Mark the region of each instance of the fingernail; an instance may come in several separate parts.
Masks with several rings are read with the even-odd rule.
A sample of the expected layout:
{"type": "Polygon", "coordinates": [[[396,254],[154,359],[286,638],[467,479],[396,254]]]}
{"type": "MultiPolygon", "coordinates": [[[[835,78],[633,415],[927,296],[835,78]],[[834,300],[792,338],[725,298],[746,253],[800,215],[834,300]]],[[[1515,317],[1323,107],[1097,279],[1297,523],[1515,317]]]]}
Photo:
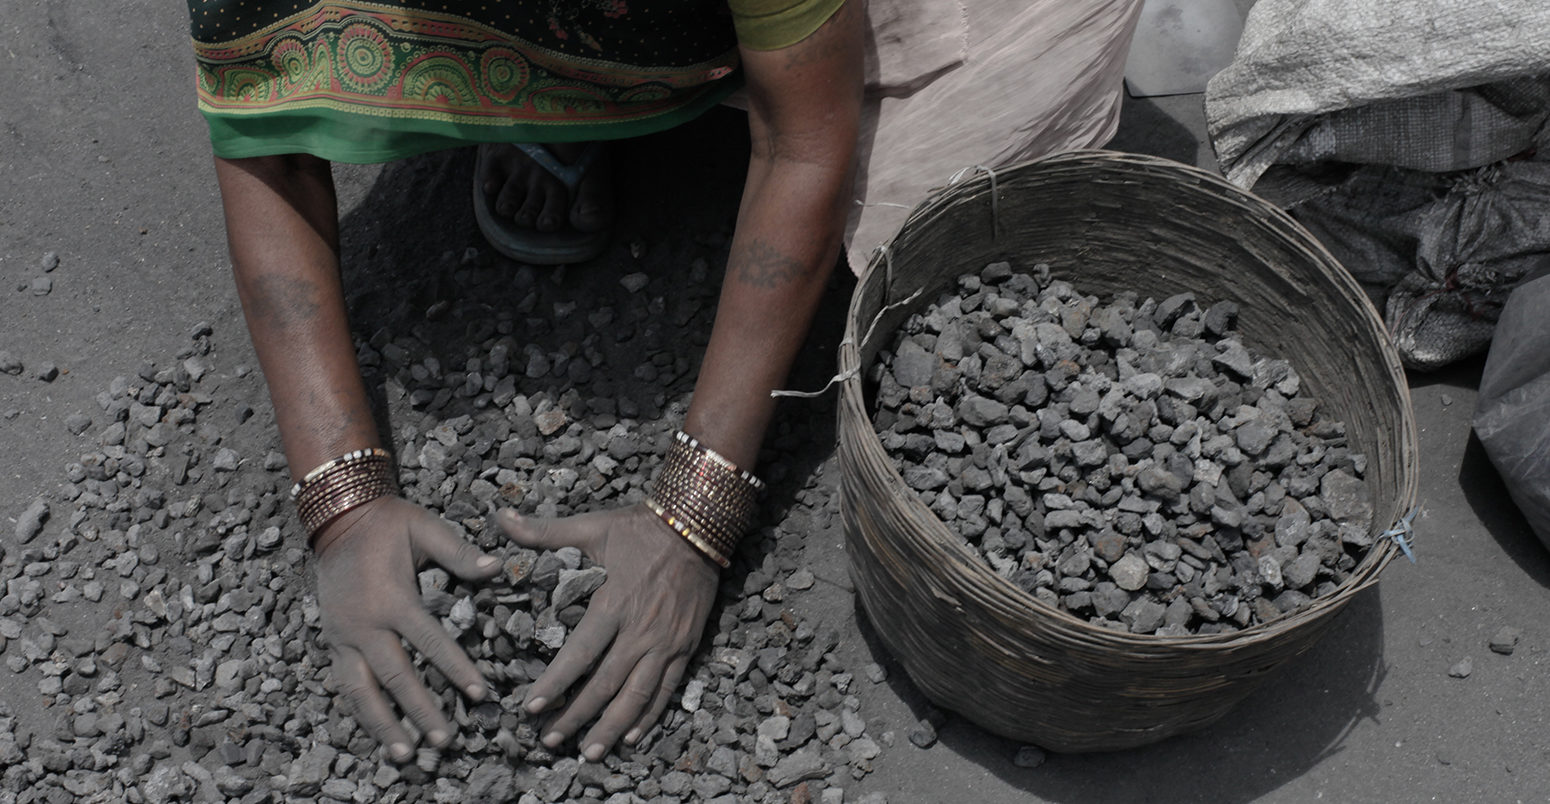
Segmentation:
{"type": "Polygon", "coordinates": [[[535,714],[543,711],[548,701],[542,697],[537,697],[532,699],[527,703],[526,708],[529,713],[535,714]]]}
{"type": "Polygon", "coordinates": [[[559,745],[563,740],[563,735],[557,731],[552,731],[543,737],[542,741],[548,748],[553,748],[559,745]]]}
{"type": "Polygon", "coordinates": [[[627,744],[633,745],[638,742],[642,735],[640,728],[634,728],[625,735],[624,740],[627,744]]]}
{"type": "Polygon", "coordinates": [[[471,684],[467,686],[465,691],[469,698],[477,702],[483,701],[486,695],[486,689],[483,685],[477,684],[471,684]]]}
{"type": "Polygon", "coordinates": [[[476,566],[482,569],[487,569],[494,566],[500,562],[495,556],[483,556],[476,561],[476,566]]]}
{"type": "Polygon", "coordinates": [[[411,748],[407,744],[400,742],[395,742],[389,748],[390,756],[397,761],[405,761],[411,756],[412,752],[411,748]]]}
{"type": "Polygon", "coordinates": [[[445,731],[438,729],[433,729],[427,733],[427,739],[429,743],[439,746],[447,740],[448,736],[445,731]]]}
{"type": "Polygon", "coordinates": [[[604,746],[599,743],[594,743],[586,748],[583,754],[589,761],[596,762],[601,760],[606,750],[604,746]]]}

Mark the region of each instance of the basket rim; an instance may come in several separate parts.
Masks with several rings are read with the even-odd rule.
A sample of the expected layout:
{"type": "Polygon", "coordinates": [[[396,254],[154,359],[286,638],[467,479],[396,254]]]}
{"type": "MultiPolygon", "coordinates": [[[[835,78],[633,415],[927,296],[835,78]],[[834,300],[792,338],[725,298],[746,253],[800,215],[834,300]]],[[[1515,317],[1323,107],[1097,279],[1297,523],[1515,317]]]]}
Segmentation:
{"type": "MultiPolygon", "coordinates": [[[[1323,244],[1282,209],[1213,173],[1162,157],[1096,149],[1065,151],[956,179],[916,206],[888,242],[877,247],[857,281],[848,304],[845,333],[837,351],[840,382],[839,415],[865,423],[864,436],[852,446],[885,468],[884,482],[909,490],[895,461],[887,454],[865,409],[861,359],[862,343],[872,332],[857,332],[864,290],[881,270],[891,285],[891,247],[919,226],[940,214],[952,196],[982,186],[993,187],[1008,174],[1049,166],[1126,166],[1169,172],[1198,183],[1197,191],[1223,193],[1229,200],[1268,218],[1327,268],[1326,275],[1348,295],[1363,300],[1366,294],[1323,244]]],[[[1091,633],[1118,647],[1222,650],[1268,640],[1317,622],[1342,608],[1356,594],[1376,584],[1383,569],[1400,552],[1393,540],[1377,536],[1389,526],[1373,522],[1374,543],[1346,580],[1325,596],[1314,597],[1309,606],[1234,632],[1172,636],[1130,633],[1097,626],[1043,601],[968,556],[969,547],[911,492],[908,502],[926,515],[923,520],[931,548],[942,561],[982,582],[1031,615],[1051,616],[1080,633],[1091,633]]],[[[1401,512],[1416,508],[1419,479],[1418,439],[1413,409],[1400,358],[1383,323],[1370,303],[1362,303],[1358,314],[1377,335],[1381,358],[1392,376],[1400,381],[1400,422],[1398,449],[1402,459],[1398,471],[1401,512]]],[[[838,428],[842,452],[848,435],[844,426],[838,428]]],[[[889,300],[886,284],[883,306],[902,303],[889,300]]]]}

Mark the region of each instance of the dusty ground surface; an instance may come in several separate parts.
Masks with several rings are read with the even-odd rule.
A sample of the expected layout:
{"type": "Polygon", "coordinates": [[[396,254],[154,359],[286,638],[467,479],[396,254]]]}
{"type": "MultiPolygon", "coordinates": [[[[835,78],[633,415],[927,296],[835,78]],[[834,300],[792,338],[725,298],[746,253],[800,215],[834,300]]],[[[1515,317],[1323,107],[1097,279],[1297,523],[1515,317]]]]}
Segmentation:
{"type": "MultiPolygon", "coordinates": [[[[1478,363],[1411,380],[1421,444],[1421,513],[1417,526],[1417,564],[1393,563],[1377,589],[1360,596],[1316,649],[1291,663],[1223,721],[1197,734],[1118,754],[1051,757],[1036,769],[1013,765],[1018,746],[951,718],[936,745],[922,751],[901,738],[923,714],[925,703],[869,629],[850,592],[837,517],[816,517],[804,553],[820,582],[792,602],[810,616],[843,629],[842,649],[856,667],[873,660],[894,671],[882,684],[859,684],[870,732],[900,735],[846,797],[879,791],[895,802],[1289,801],[1542,801],[1550,788],[1550,732],[1547,728],[1550,560],[1511,506],[1469,430],[1478,363]],[[1486,643],[1502,625],[1522,628],[1523,638],[1511,656],[1492,654],[1486,643]],[[1448,669],[1467,656],[1474,660],[1469,678],[1451,678],[1448,669]]],[[[275,443],[267,399],[254,383],[235,380],[237,366],[255,366],[232,288],[204,128],[193,108],[184,11],[178,4],[127,2],[104,8],[4,1],[0,59],[10,80],[0,83],[0,278],[0,345],[27,365],[19,376],[0,375],[0,437],[9,458],[0,474],[4,540],[28,502],[61,486],[65,467],[91,446],[95,428],[78,437],[66,431],[66,417],[98,410],[94,399],[116,376],[133,374],[145,359],[168,361],[187,345],[195,324],[211,323],[214,368],[258,413],[227,436],[257,456],[275,443]],[[60,257],[47,296],[28,289],[49,251],[60,257]],[[51,383],[35,378],[34,367],[51,361],[61,372],[51,383]]],[[[466,208],[468,159],[455,155],[399,168],[340,168],[348,279],[357,289],[357,329],[412,325],[394,315],[417,315],[447,289],[428,276],[441,254],[479,244],[466,208]],[[391,266],[371,263],[378,242],[393,242],[391,266]]],[[[554,279],[561,283],[597,281],[711,250],[733,214],[741,157],[735,119],[720,115],[682,132],[625,146],[620,188],[625,216],[615,248],[597,264],[554,279]],[[647,246],[641,261],[628,255],[632,240],[647,246]]],[[[1116,146],[1204,163],[1198,111],[1187,100],[1132,104],[1116,146]]],[[[828,374],[849,280],[840,279],[796,386],[815,387],[828,374]]],[[[0,695],[30,731],[50,730],[34,679],[0,669],[0,695]]],[[[828,444],[815,442],[809,466],[823,485],[837,482],[828,444]]],[[[787,414],[832,420],[833,398],[789,405],[787,414]]]]}

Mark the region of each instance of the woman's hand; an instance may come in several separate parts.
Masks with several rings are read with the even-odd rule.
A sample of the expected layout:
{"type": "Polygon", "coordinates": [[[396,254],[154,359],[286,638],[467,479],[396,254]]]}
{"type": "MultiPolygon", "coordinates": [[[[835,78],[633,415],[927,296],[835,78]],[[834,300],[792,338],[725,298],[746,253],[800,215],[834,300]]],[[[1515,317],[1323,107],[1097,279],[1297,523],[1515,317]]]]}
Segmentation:
{"type": "Polygon", "coordinates": [[[532,714],[554,709],[554,718],[542,735],[542,743],[553,750],[595,717],[597,721],[580,742],[585,759],[598,762],[620,738],[633,746],[661,716],[700,640],[717,585],[718,569],[643,505],[555,520],[527,519],[506,508],[496,518],[509,538],[525,547],[550,550],[572,545],[607,570],[607,580],[591,598],[588,610],[544,674],[531,687],[524,706],[532,714]],[[583,677],[587,678],[567,701],[565,695],[583,677]]]}
{"type": "Polygon", "coordinates": [[[421,682],[399,639],[407,640],[457,688],[475,702],[485,699],[488,687],[471,660],[424,606],[418,589],[417,570],[429,559],[465,581],[485,581],[500,571],[500,560],[483,554],[434,514],[399,497],[386,496],[354,508],[324,528],[317,541],[318,591],[323,633],[330,646],[340,694],[349,701],[358,724],[387,748],[389,758],[402,762],[413,756],[412,741],[382,691],[386,690],[434,748],[446,745],[456,733],[432,694],[421,682]]]}

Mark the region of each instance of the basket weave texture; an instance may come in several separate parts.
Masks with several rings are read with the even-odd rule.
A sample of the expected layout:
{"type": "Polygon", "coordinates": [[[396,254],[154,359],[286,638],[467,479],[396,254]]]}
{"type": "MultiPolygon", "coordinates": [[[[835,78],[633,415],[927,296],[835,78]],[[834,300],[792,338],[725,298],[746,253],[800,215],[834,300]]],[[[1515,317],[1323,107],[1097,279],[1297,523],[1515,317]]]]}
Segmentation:
{"type": "Polygon", "coordinates": [[[961,181],[937,193],[915,210],[891,243],[874,257],[853,293],[840,355],[839,453],[842,515],[852,578],[869,619],[886,646],[930,699],[1003,736],[1068,753],[1135,747],[1205,726],[1221,717],[1283,663],[1311,648],[1354,594],[1373,583],[1398,550],[1391,540],[1380,538],[1336,591],[1289,615],[1236,633],[1185,637],[1134,635],[1103,629],[1046,604],[990,571],[907,487],[872,426],[862,378],[906,318],[955,286],[956,277],[1002,259],[1025,272],[1041,261],[1083,293],[1101,296],[1126,290],[1161,298],[1189,290],[1205,303],[1229,299],[1241,306],[1240,335],[1258,354],[1287,358],[1326,411],[1345,422],[1351,449],[1367,455],[1366,486],[1373,502],[1375,534],[1414,507],[1418,455],[1413,415],[1399,359],[1361,289],[1310,234],[1278,209],[1211,174],[1163,159],[1101,151],[1064,153],[961,181]]]}

